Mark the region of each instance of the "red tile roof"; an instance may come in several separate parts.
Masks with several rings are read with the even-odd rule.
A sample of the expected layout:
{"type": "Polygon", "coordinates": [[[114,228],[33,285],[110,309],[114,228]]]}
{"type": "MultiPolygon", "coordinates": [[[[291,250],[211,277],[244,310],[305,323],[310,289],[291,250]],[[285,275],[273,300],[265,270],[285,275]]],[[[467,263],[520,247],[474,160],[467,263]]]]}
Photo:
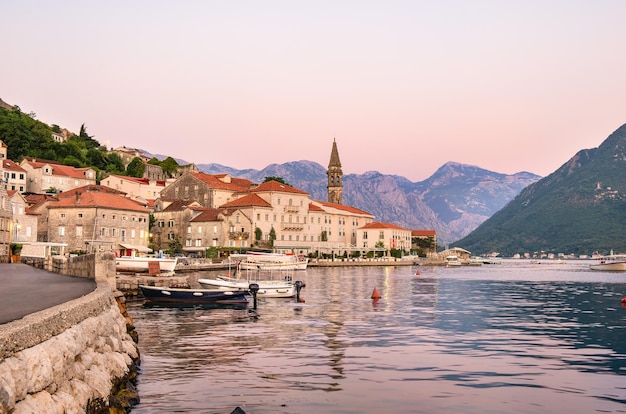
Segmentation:
{"type": "Polygon", "coordinates": [[[360,229],[389,229],[402,230],[409,231],[408,229],[389,223],[377,222],[373,222],[360,227],[360,229]]]}
{"type": "Polygon", "coordinates": [[[174,199],[167,207],[162,210],[167,212],[178,211],[182,211],[188,208],[195,210],[205,210],[205,207],[200,206],[198,202],[194,200],[190,200],[174,199]]]}
{"type": "Polygon", "coordinates": [[[271,204],[266,201],[256,194],[249,194],[238,199],[224,204],[219,207],[224,208],[230,208],[237,207],[235,208],[248,207],[265,207],[272,208],[271,204]]]}
{"type": "Polygon", "coordinates": [[[92,169],[90,168],[77,168],[72,166],[68,166],[60,164],[53,162],[34,159],[26,159],[24,160],[34,168],[39,169],[46,165],[50,165],[52,169],[52,175],[61,176],[65,176],[73,178],[86,178],[85,172],[92,169]]]}
{"type": "MultiPolygon", "coordinates": [[[[147,178],[140,178],[111,174],[106,178],[111,177],[112,177],[133,182],[140,184],[150,185],[152,181],[147,178]]],[[[158,186],[163,186],[163,188],[166,184],[166,181],[162,180],[151,180],[158,186]]]]}
{"type": "MultiPolygon", "coordinates": [[[[111,192],[91,191],[87,190],[83,192],[75,191],[73,197],[59,197],[58,201],[50,203],[49,209],[58,208],[103,208],[132,211],[142,213],[149,213],[149,210],[142,206],[138,203],[126,197],[111,192]]],[[[65,195],[69,192],[61,193],[65,195]]]]}
{"type": "Polygon", "coordinates": [[[225,182],[220,179],[226,176],[225,174],[219,175],[211,175],[200,172],[195,173],[189,173],[194,177],[210,186],[211,188],[242,192],[248,190],[252,184],[252,181],[246,179],[236,178],[232,178],[230,183],[225,182]]]}
{"type": "Polygon", "coordinates": [[[2,161],[2,168],[6,170],[20,172],[27,172],[20,165],[10,160],[4,159],[2,161]]]}
{"type": "Polygon", "coordinates": [[[221,209],[217,209],[209,208],[211,209],[206,209],[201,213],[197,216],[190,220],[192,222],[208,222],[219,221],[218,215],[223,211],[221,209]]]}
{"type": "Polygon", "coordinates": [[[309,207],[308,210],[311,211],[318,211],[323,212],[324,210],[320,207],[317,205],[313,203],[309,203],[309,207]]]}
{"type": "Polygon", "coordinates": [[[369,213],[359,209],[349,206],[341,204],[332,203],[316,200],[315,201],[325,206],[330,207],[352,213],[357,214],[365,215],[369,215],[371,216],[373,215],[369,213]]]}
{"type": "Polygon", "coordinates": [[[436,236],[436,231],[434,230],[412,230],[412,234],[410,234],[414,237],[431,237],[436,236]]]}
{"type": "Polygon", "coordinates": [[[291,186],[277,182],[277,181],[272,180],[263,183],[254,188],[253,188],[248,191],[253,192],[277,192],[292,193],[297,194],[308,195],[309,193],[291,186]]]}

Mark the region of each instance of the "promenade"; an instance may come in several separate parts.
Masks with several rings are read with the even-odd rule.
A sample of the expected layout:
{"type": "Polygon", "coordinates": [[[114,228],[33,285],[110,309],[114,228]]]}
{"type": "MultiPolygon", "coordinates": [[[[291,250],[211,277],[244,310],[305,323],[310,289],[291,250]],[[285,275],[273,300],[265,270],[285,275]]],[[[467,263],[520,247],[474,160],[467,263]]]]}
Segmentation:
{"type": "Polygon", "coordinates": [[[92,292],[96,289],[96,282],[91,279],[67,276],[39,269],[20,263],[12,263],[8,264],[0,264],[0,325],[22,318],[27,315],[73,300],[92,292]]]}

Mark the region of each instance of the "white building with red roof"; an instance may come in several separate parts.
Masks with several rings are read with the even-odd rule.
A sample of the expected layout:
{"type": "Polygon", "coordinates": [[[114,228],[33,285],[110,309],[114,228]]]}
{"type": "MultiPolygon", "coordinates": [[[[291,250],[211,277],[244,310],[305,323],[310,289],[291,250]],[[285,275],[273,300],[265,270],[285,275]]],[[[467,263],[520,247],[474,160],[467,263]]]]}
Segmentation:
{"type": "Polygon", "coordinates": [[[356,232],[357,236],[357,246],[363,250],[367,250],[382,249],[386,250],[395,249],[409,251],[411,248],[411,233],[412,231],[393,224],[380,222],[372,222],[358,228],[356,232]]]}
{"type": "Polygon", "coordinates": [[[96,184],[96,174],[94,170],[90,168],[78,168],[64,165],[51,161],[39,160],[32,158],[26,158],[19,164],[26,172],[26,191],[34,193],[58,192],[62,192],[83,186],[96,184]]]}
{"type": "Polygon", "coordinates": [[[146,201],[151,200],[159,199],[161,191],[165,188],[168,183],[164,180],[150,180],[146,178],[137,178],[112,174],[101,180],[101,185],[123,192],[132,197],[141,199],[146,201]]]}
{"type": "Polygon", "coordinates": [[[27,175],[26,171],[18,164],[11,160],[5,158],[0,161],[0,170],[2,173],[3,180],[5,187],[8,191],[13,190],[21,192],[25,192],[27,187],[27,175]]]}

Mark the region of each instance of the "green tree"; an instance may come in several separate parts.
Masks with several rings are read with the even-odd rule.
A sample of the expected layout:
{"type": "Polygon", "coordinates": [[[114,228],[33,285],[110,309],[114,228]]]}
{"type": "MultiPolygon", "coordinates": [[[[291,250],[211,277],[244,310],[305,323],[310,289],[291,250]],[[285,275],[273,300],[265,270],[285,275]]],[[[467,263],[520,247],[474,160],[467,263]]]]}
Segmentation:
{"type": "Polygon", "coordinates": [[[145,170],[145,166],[143,162],[140,157],[134,157],[128,165],[126,169],[126,171],[127,175],[131,177],[142,178],[144,174],[145,170]]]}
{"type": "Polygon", "coordinates": [[[125,170],[123,162],[121,158],[118,154],[114,153],[110,153],[107,157],[107,164],[105,170],[110,173],[117,174],[124,174],[125,170]]]}
{"type": "Polygon", "coordinates": [[[258,227],[256,227],[255,230],[255,239],[256,241],[260,241],[262,238],[262,230],[258,227]]]}
{"type": "Polygon", "coordinates": [[[272,226],[269,233],[270,243],[271,247],[275,246],[274,245],[274,241],[276,240],[276,232],[273,226],[272,226]]]}
{"type": "Polygon", "coordinates": [[[273,181],[277,181],[277,182],[290,186],[292,186],[286,182],[283,177],[270,176],[266,176],[263,182],[273,181]]]}
{"type": "Polygon", "coordinates": [[[167,176],[172,177],[175,173],[177,170],[179,166],[177,162],[171,157],[168,157],[160,163],[160,165],[167,176]]]}

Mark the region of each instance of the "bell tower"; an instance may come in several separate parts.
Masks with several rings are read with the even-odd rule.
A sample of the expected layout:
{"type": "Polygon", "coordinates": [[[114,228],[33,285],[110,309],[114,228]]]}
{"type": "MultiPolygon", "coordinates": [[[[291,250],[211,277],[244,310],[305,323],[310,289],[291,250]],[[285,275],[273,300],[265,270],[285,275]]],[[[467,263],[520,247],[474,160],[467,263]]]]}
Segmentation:
{"type": "Polygon", "coordinates": [[[328,181],[327,187],[328,191],[328,202],[338,204],[342,204],[343,178],[343,173],[335,139],[334,138],[332,147],[330,160],[327,171],[328,181]]]}

